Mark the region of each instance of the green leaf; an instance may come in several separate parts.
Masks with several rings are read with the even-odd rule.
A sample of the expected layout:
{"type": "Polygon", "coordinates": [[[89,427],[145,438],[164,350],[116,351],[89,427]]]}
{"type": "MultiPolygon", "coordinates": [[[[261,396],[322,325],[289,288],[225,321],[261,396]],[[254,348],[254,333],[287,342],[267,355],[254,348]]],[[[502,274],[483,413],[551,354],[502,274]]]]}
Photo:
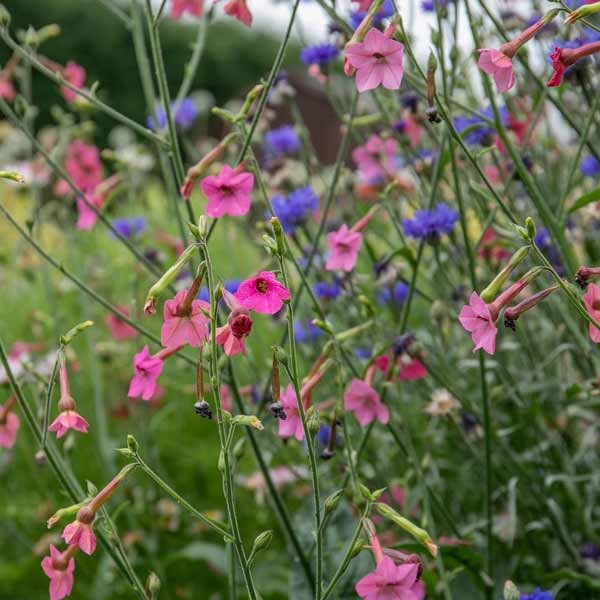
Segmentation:
{"type": "Polygon", "coordinates": [[[568,209],[568,214],[572,213],[589,204],[593,202],[600,201],[600,187],[596,189],[586,194],[585,194],[575,201],[573,205],[568,209]]]}

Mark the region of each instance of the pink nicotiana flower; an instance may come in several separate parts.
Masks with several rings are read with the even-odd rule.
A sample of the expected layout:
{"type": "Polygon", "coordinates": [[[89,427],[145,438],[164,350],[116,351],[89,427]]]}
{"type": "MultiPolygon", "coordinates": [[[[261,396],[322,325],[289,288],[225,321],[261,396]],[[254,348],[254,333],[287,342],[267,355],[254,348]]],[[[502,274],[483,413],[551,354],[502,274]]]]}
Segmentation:
{"type": "Polygon", "coordinates": [[[469,304],[464,306],[461,310],[459,316],[459,320],[463,328],[470,333],[475,346],[473,352],[480,348],[492,356],[495,352],[497,329],[494,319],[488,306],[479,296],[475,291],[470,296],[469,304]]]}
{"type": "Polygon", "coordinates": [[[78,546],[74,545],[68,547],[64,553],[60,553],[54,545],[50,545],[50,555],[43,558],[41,565],[44,572],[50,580],[49,589],[49,594],[50,600],[62,600],[71,594],[74,581],[73,573],[75,568],[75,563],[73,556],[77,550],[78,546]]]}
{"type": "Polygon", "coordinates": [[[277,280],[274,273],[267,271],[263,271],[257,276],[246,280],[241,283],[235,295],[235,297],[243,307],[264,314],[273,314],[278,312],[283,306],[283,302],[290,299],[290,294],[286,287],[277,280]]]}
{"type": "Polygon", "coordinates": [[[561,84],[566,70],[580,59],[593,54],[600,52],[600,41],[596,41],[584,45],[574,49],[556,47],[554,51],[550,56],[554,73],[546,85],[549,87],[556,87],[561,84]]]}
{"type": "Polygon", "coordinates": [[[247,26],[251,28],[253,16],[248,8],[245,0],[230,0],[224,5],[224,10],[226,14],[232,16],[247,26]]]}
{"type": "Polygon", "coordinates": [[[244,338],[250,334],[252,326],[252,320],[250,316],[249,310],[241,305],[235,296],[223,288],[222,292],[224,300],[231,311],[226,325],[216,329],[216,342],[224,347],[224,352],[229,356],[233,356],[240,353],[245,353],[245,349],[244,338]]]}
{"type": "Polygon", "coordinates": [[[197,290],[193,284],[189,291],[180,290],[175,297],[165,302],[163,312],[163,324],[161,328],[161,344],[167,348],[180,347],[187,344],[193,347],[200,347],[208,337],[209,329],[209,318],[204,314],[210,312],[210,305],[205,301],[194,299],[197,290]]]}
{"type": "Polygon", "coordinates": [[[16,402],[16,397],[12,394],[4,405],[5,406],[0,406],[0,447],[7,448],[11,448],[14,446],[20,425],[20,421],[18,416],[12,409],[16,402]]]}
{"type": "Polygon", "coordinates": [[[375,570],[365,576],[357,582],[355,589],[360,598],[364,600],[422,600],[425,596],[425,586],[419,579],[420,564],[408,563],[396,565],[391,557],[383,556],[378,562],[375,570]]]}
{"type": "MultiPolygon", "coordinates": [[[[66,171],[77,187],[86,193],[91,193],[102,180],[102,165],[99,151],[97,147],[86,143],[81,140],[75,140],[69,144],[66,151],[64,164],[66,171]]],[[[67,183],[61,180],[55,188],[55,194],[63,196],[69,194],[71,190],[67,183]]]]}
{"type": "Polygon", "coordinates": [[[481,54],[478,61],[479,68],[489,75],[493,77],[497,88],[499,92],[504,93],[513,87],[516,80],[513,68],[512,59],[500,51],[495,49],[482,48],[477,51],[481,54]]]}
{"type": "MultiPolygon", "coordinates": [[[[138,331],[118,316],[112,313],[110,313],[106,318],[106,324],[108,327],[113,338],[118,341],[137,338],[138,331]]],[[[124,305],[117,305],[117,307],[124,317],[130,318],[130,311],[128,307],[124,305]]]]}
{"type": "Polygon", "coordinates": [[[186,12],[193,16],[200,17],[202,16],[203,8],[203,0],[173,0],[171,11],[171,18],[178,21],[186,12]]]}
{"type": "MultiPolygon", "coordinates": [[[[589,284],[587,292],[583,295],[583,300],[587,310],[591,317],[598,322],[600,322],[600,288],[594,283],[589,284]]],[[[595,343],[600,343],[600,331],[595,325],[589,324],[589,333],[591,340],[595,343]]]]}
{"type": "Polygon", "coordinates": [[[75,521],[67,525],[63,531],[62,537],[68,545],[77,545],[81,551],[88,555],[92,555],[96,548],[96,538],[93,532],[93,523],[95,516],[95,512],[87,506],[83,506],[78,512],[75,521]]]}
{"type": "MultiPolygon", "coordinates": [[[[78,89],[82,88],[85,82],[86,72],[84,68],[78,64],[70,60],[62,70],[62,75],[65,81],[66,81],[78,89]]],[[[66,102],[72,103],[77,99],[78,93],[65,86],[61,86],[61,93],[66,102]]]]}
{"type": "Polygon", "coordinates": [[[344,223],[338,231],[330,232],[327,236],[327,242],[329,249],[329,255],[326,262],[326,269],[331,271],[339,269],[349,272],[354,269],[362,243],[363,237],[361,233],[348,228],[344,223]]]}
{"type": "Polygon", "coordinates": [[[396,169],[396,159],[397,143],[395,139],[391,138],[384,139],[379,136],[374,134],[369,138],[365,144],[356,147],[352,153],[352,159],[357,165],[361,175],[367,180],[371,180],[380,177],[388,177],[392,176],[396,169]]]}
{"type": "Polygon", "coordinates": [[[363,92],[374,89],[381,85],[387,89],[396,90],[400,88],[404,71],[403,66],[403,58],[404,48],[403,44],[388,38],[382,32],[375,28],[371,28],[365,36],[364,41],[351,44],[346,48],[345,56],[350,66],[356,70],[356,85],[359,92],[363,92]]]}
{"type": "Polygon", "coordinates": [[[55,432],[58,439],[63,436],[71,429],[83,433],[87,433],[89,424],[84,418],[75,411],[75,402],[70,394],[68,378],[64,356],[59,354],[59,370],[60,398],[58,404],[59,414],[55,420],[48,426],[48,431],[55,432]]]}
{"type": "Polygon", "coordinates": [[[98,215],[90,206],[94,206],[97,210],[101,209],[104,203],[104,199],[101,195],[93,194],[86,194],[87,203],[81,198],[77,198],[76,203],[78,214],[78,219],[76,223],[76,227],[77,229],[86,231],[92,229],[98,219],[98,215]]]}
{"type": "Polygon", "coordinates": [[[13,101],[16,95],[14,88],[10,79],[4,77],[0,77],[0,98],[9,101],[13,101]]]}
{"type": "Polygon", "coordinates": [[[148,401],[152,398],[156,390],[158,378],[163,370],[163,361],[158,355],[154,356],[150,355],[147,344],[141,351],[134,356],[134,375],[130,383],[128,394],[128,398],[137,398],[141,397],[143,400],[148,401]]]}
{"type": "Polygon", "coordinates": [[[412,359],[406,355],[408,360],[404,360],[404,356],[398,357],[398,362],[400,369],[399,378],[403,381],[413,381],[421,379],[427,376],[427,370],[421,361],[417,359],[412,359]]]}
{"type": "Polygon", "coordinates": [[[344,405],[345,409],[352,412],[361,426],[365,426],[375,420],[377,420],[383,424],[387,424],[389,420],[389,410],[381,401],[378,393],[367,382],[354,378],[347,387],[344,393],[344,405]]]}
{"type": "Polygon", "coordinates": [[[250,196],[254,183],[254,175],[244,171],[242,165],[234,170],[228,165],[224,165],[218,175],[205,177],[201,182],[201,187],[208,200],[205,213],[212,218],[219,218],[225,215],[237,216],[244,215],[250,210],[250,196]]]}
{"type": "Polygon", "coordinates": [[[299,414],[296,396],[293,386],[289,384],[281,395],[280,401],[285,413],[285,419],[278,419],[278,432],[280,437],[284,439],[294,437],[299,441],[304,440],[304,432],[302,422],[299,414]]]}

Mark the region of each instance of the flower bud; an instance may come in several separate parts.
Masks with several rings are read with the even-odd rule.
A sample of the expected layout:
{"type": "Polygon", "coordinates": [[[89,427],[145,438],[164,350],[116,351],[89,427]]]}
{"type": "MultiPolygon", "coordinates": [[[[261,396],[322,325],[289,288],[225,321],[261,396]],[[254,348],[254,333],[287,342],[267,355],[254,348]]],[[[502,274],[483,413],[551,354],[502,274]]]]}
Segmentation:
{"type": "Polygon", "coordinates": [[[270,545],[272,541],[273,537],[273,530],[266,530],[258,535],[255,539],[253,545],[251,555],[253,557],[261,551],[267,549],[270,545]]]}
{"type": "Polygon", "coordinates": [[[338,490],[326,498],[324,502],[324,514],[326,515],[331,513],[336,510],[344,493],[344,490],[338,490]]]}
{"type": "Polygon", "coordinates": [[[242,415],[237,415],[232,419],[232,423],[239,425],[247,426],[251,427],[260,431],[264,430],[264,426],[260,420],[254,415],[250,415],[240,414],[242,415]]]}
{"type": "Polygon", "coordinates": [[[155,573],[151,571],[148,576],[146,581],[145,588],[146,593],[148,600],[158,600],[161,583],[159,578],[155,573]]]}
{"type": "Polygon", "coordinates": [[[504,600],[519,600],[520,596],[520,592],[516,585],[512,581],[508,580],[504,584],[503,596],[504,600]]]}
{"type": "Polygon", "coordinates": [[[10,25],[11,17],[10,13],[8,11],[3,4],[0,4],[0,27],[5,28],[6,28],[10,25]]]}
{"type": "Polygon", "coordinates": [[[136,439],[133,435],[129,434],[127,436],[127,446],[130,451],[135,454],[137,454],[138,453],[139,445],[136,439]]]}
{"type": "Polygon", "coordinates": [[[481,292],[480,297],[484,302],[489,303],[497,296],[500,290],[514,269],[520,265],[527,256],[529,252],[529,246],[523,246],[515,252],[507,264],[485,289],[481,292]]]}

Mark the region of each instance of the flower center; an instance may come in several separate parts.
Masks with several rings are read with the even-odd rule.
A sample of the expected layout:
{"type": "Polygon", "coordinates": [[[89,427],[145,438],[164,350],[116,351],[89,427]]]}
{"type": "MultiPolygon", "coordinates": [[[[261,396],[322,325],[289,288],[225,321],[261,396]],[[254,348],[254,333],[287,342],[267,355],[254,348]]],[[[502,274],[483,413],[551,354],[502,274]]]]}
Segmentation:
{"type": "Polygon", "coordinates": [[[592,306],[593,310],[598,311],[600,311],[600,299],[597,299],[592,302],[592,306]]]}
{"type": "Polygon", "coordinates": [[[258,278],[256,282],[256,288],[258,292],[263,294],[267,292],[268,290],[268,283],[265,279],[261,278],[258,278]]]}
{"type": "Polygon", "coordinates": [[[385,56],[382,54],[377,52],[373,54],[373,57],[376,59],[379,64],[387,62],[385,60],[385,56]]]}

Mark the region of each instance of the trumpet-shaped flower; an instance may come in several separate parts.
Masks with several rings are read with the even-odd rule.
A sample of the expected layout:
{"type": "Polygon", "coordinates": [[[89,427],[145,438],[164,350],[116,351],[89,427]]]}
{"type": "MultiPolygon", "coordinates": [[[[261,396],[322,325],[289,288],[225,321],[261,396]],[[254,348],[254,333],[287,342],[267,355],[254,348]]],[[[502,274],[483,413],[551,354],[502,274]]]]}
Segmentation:
{"type": "Polygon", "coordinates": [[[329,255],[326,264],[326,269],[331,271],[341,269],[348,272],[354,269],[362,243],[363,237],[361,233],[348,228],[344,223],[338,231],[330,232],[327,236],[327,242],[329,249],[329,255]]]}
{"type": "Polygon", "coordinates": [[[375,570],[362,578],[355,586],[357,594],[364,600],[422,600],[425,596],[424,584],[419,580],[419,563],[408,563],[396,565],[390,557],[384,555],[377,565],[375,570]]]}
{"type": "Polygon", "coordinates": [[[41,563],[42,568],[46,576],[50,578],[49,591],[50,600],[61,600],[71,594],[74,581],[73,573],[75,568],[75,562],[71,555],[72,551],[70,547],[65,553],[60,553],[54,545],[50,545],[50,556],[44,557],[41,563]]]}
{"type": "Polygon", "coordinates": [[[473,352],[482,347],[489,354],[493,355],[495,351],[497,328],[488,305],[484,302],[476,292],[472,292],[469,303],[461,309],[459,316],[459,320],[463,328],[470,333],[475,346],[473,352]]]}
{"type": "Polygon", "coordinates": [[[95,512],[85,505],[79,510],[75,521],[67,525],[63,531],[62,537],[68,545],[77,545],[81,551],[88,555],[92,555],[96,548],[96,539],[92,526],[95,516],[95,512]]]}
{"type": "Polygon", "coordinates": [[[515,83],[515,75],[514,73],[512,59],[500,51],[495,49],[482,48],[478,50],[480,54],[478,64],[479,68],[489,75],[493,77],[497,88],[499,92],[504,93],[513,87],[515,83]]]}
{"type": "Polygon", "coordinates": [[[217,176],[208,176],[201,181],[201,187],[208,200],[206,212],[209,217],[219,218],[225,215],[238,216],[246,214],[250,207],[250,196],[254,182],[254,175],[250,173],[233,169],[228,165],[224,165],[217,176]]]}
{"type": "Polygon", "coordinates": [[[299,414],[296,396],[293,386],[290,383],[282,393],[280,400],[286,417],[278,419],[279,437],[286,439],[290,437],[294,437],[299,441],[304,440],[304,432],[302,422],[299,414]]]}
{"type": "Polygon", "coordinates": [[[208,327],[209,319],[203,312],[210,312],[210,305],[202,300],[193,300],[188,308],[186,302],[187,290],[180,290],[175,297],[165,302],[163,312],[164,321],[161,330],[161,344],[167,348],[172,348],[188,344],[193,347],[199,347],[208,338],[208,327]]]}
{"type": "Polygon", "coordinates": [[[0,447],[6,448],[10,448],[14,445],[20,425],[20,420],[16,413],[11,410],[6,410],[5,407],[0,407],[0,447]]]}
{"type": "Polygon", "coordinates": [[[254,310],[259,313],[269,314],[273,314],[279,311],[283,305],[283,302],[289,300],[290,294],[286,287],[280,283],[272,272],[264,271],[257,276],[246,280],[241,283],[235,295],[236,298],[242,306],[248,309],[254,310]]]}
{"type": "Polygon", "coordinates": [[[378,393],[367,383],[359,379],[355,378],[349,384],[344,393],[344,408],[352,412],[361,426],[364,426],[376,420],[386,425],[389,420],[389,410],[381,401],[378,393]]]}
{"type": "Polygon", "coordinates": [[[155,356],[151,356],[147,345],[142,350],[134,356],[134,376],[131,381],[128,393],[128,397],[133,398],[141,398],[146,401],[150,400],[156,391],[157,381],[163,368],[163,361],[159,358],[155,356]]]}

